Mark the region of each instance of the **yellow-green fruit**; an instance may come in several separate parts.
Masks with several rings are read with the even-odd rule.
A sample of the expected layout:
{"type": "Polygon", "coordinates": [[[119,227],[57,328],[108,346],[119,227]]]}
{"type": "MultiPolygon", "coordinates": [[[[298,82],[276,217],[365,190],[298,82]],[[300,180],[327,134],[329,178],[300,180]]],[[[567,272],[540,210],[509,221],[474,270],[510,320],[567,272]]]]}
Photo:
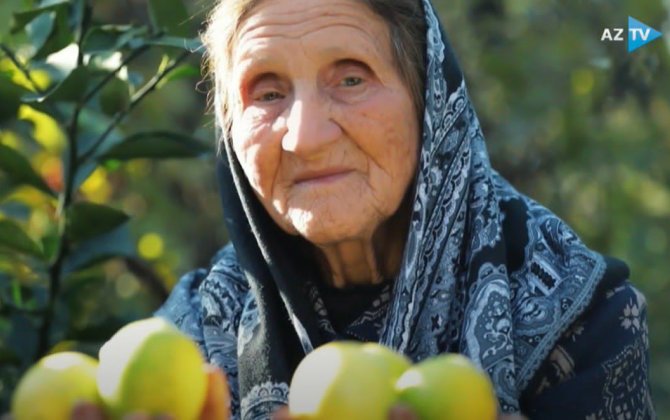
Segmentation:
{"type": "Polygon", "coordinates": [[[345,419],[350,420],[387,420],[389,410],[394,403],[396,397],[393,385],[394,380],[409,362],[401,356],[397,356],[391,351],[376,345],[347,342],[333,342],[317,348],[303,359],[297,368],[292,378],[289,395],[289,409],[292,419],[307,420],[345,419]]]}
{"type": "Polygon", "coordinates": [[[361,351],[373,357],[374,362],[382,364],[383,369],[387,371],[389,377],[395,385],[396,380],[408,369],[412,366],[411,361],[406,357],[396,352],[385,346],[374,343],[366,343],[361,345],[361,351]]]}
{"type": "Polygon", "coordinates": [[[203,406],[206,394],[207,382],[203,359],[196,344],[166,320],[159,318],[152,318],[131,323],[120,329],[100,350],[100,363],[97,382],[100,395],[112,418],[119,418],[128,413],[141,412],[153,415],[166,414],[180,420],[192,420],[198,418],[203,406]]]}
{"type": "Polygon", "coordinates": [[[11,410],[14,420],[69,420],[73,406],[78,402],[89,402],[97,404],[99,400],[96,384],[97,361],[93,358],[84,354],[75,352],[63,352],[50,355],[43,358],[28,370],[19,383],[13,395],[11,406],[11,410]]]}
{"type": "Polygon", "coordinates": [[[404,403],[412,408],[421,420],[494,420],[497,415],[497,402],[492,384],[487,375],[464,356],[456,354],[445,354],[424,361],[407,370],[397,381],[396,388],[399,394],[398,401],[404,403]]]}

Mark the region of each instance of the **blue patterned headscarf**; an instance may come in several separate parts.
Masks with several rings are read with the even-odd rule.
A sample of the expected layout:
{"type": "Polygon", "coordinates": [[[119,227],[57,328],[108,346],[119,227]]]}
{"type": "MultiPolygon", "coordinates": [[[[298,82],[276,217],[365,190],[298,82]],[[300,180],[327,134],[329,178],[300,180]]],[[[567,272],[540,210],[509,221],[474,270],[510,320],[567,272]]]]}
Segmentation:
{"type": "Polygon", "coordinates": [[[420,165],[410,231],[401,272],[394,289],[394,297],[380,341],[418,360],[449,350],[465,354],[488,372],[494,380],[503,411],[517,410],[519,394],[556,342],[562,331],[584,310],[605,272],[605,262],[600,255],[586,248],[570,228],[551,212],[519,193],[491,168],[483,135],[459,68],[434,10],[428,1],[424,1],[427,25],[427,89],[420,165]],[[505,222],[514,221],[516,231],[505,231],[505,222]]]}
{"type": "MultiPolygon", "coordinates": [[[[462,352],[490,374],[503,412],[519,411],[521,394],[566,329],[585,311],[597,290],[627,279],[627,267],[588,249],[565,223],[545,208],[515,190],[491,168],[481,128],[467,92],[463,76],[432,5],[425,0],[426,42],[425,104],[420,159],[413,192],[409,232],[400,273],[373,301],[377,309],[352,323],[347,336],[378,341],[418,361],[443,352],[462,352]]],[[[219,170],[226,224],[232,245],[225,248],[210,271],[197,272],[183,279],[159,314],[170,317],[199,342],[210,361],[224,368],[231,382],[234,416],[246,419],[264,419],[279,405],[286,403],[291,374],[304,355],[320,345],[343,336],[328,315],[326,300],[318,283],[320,272],[313,256],[313,247],[300,237],[287,235],[274,223],[257,200],[229,144],[226,144],[226,157],[219,170]]]]}

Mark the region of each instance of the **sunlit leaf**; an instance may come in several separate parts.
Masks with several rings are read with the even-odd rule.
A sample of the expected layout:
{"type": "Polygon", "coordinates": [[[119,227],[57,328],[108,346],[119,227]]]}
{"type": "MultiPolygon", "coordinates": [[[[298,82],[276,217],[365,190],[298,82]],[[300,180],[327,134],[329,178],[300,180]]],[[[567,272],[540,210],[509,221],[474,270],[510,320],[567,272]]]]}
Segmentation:
{"type": "Polygon", "coordinates": [[[32,103],[45,101],[78,102],[85,96],[90,76],[88,68],[82,66],[74,69],[67,77],[48,92],[43,95],[38,95],[32,94],[24,96],[24,100],[32,103]]]}
{"type": "MultiPolygon", "coordinates": [[[[44,89],[50,84],[50,75],[46,70],[42,69],[26,68],[22,70],[12,61],[8,58],[0,59],[0,73],[5,73],[11,80],[15,84],[30,91],[34,91],[36,86],[40,89],[44,89]]],[[[29,67],[32,63],[28,62],[23,64],[25,67],[29,67]]],[[[17,60],[22,60],[18,56],[17,60]]]]}
{"type": "Polygon", "coordinates": [[[112,193],[112,188],[108,180],[107,173],[103,167],[97,167],[81,185],[80,190],[86,197],[90,201],[97,203],[106,203],[112,193]]]}
{"type": "Polygon", "coordinates": [[[24,156],[17,151],[3,144],[0,144],[0,170],[4,171],[6,175],[14,185],[26,184],[34,187],[49,194],[53,195],[53,193],[42,178],[38,175],[24,156]]]}
{"type": "Polygon", "coordinates": [[[129,217],[122,211],[103,205],[85,202],[77,202],[69,210],[67,232],[72,241],[78,242],[89,239],[109,231],[127,221],[129,217]]]}
{"type": "Polygon", "coordinates": [[[65,260],[63,268],[63,274],[66,275],[75,271],[89,267],[115,257],[127,256],[131,256],[135,255],[133,243],[127,223],[126,223],[106,233],[80,243],[75,247],[65,260]]]}
{"type": "Polygon", "coordinates": [[[48,152],[52,154],[60,153],[64,149],[66,142],[66,136],[56,120],[49,114],[35,110],[32,106],[22,105],[19,109],[18,116],[20,120],[26,121],[32,123],[30,134],[34,140],[38,143],[48,152]]]}
{"type": "Polygon", "coordinates": [[[168,73],[158,85],[159,88],[170,82],[186,78],[197,78],[201,77],[200,71],[199,67],[190,64],[186,64],[177,67],[173,70],[168,73]]]}
{"type": "Polygon", "coordinates": [[[164,32],[172,35],[184,37],[190,35],[189,24],[190,22],[188,12],[184,4],[181,0],[149,0],[148,4],[151,21],[154,28],[157,32],[164,32]]]}
{"type": "Polygon", "coordinates": [[[43,254],[40,246],[31,239],[17,223],[9,219],[0,220],[0,246],[22,253],[42,258],[43,254]]]}
{"type": "Polygon", "coordinates": [[[97,158],[101,162],[109,159],[122,160],[126,160],[138,158],[191,158],[200,156],[211,151],[211,147],[199,140],[187,135],[164,131],[154,131],[134,134],[127,138],[97,158]]]}

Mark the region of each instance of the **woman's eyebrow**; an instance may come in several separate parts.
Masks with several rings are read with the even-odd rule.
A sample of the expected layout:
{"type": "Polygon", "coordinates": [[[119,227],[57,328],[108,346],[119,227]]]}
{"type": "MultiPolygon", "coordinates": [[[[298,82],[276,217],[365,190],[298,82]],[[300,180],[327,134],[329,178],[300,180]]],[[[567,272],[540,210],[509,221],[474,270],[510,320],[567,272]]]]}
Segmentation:
{"type": "Polygon", "coordinates": [[[355,66],[362,67],[366,69],[370,70],[370,67],[364,62],[360,60],[352,58],[346,58],[344,59],[340,59],[335,62],[335,65],[339,67],[355,66]]]}
{"type": "Polygon", "coordinates": [[[280,60],[266,56],[252,55],[248,55],[246,59],[245,57],[236,64],[234,73],[242,77],[250,73],[274,73],[275,70],[271,71],[271,69],[276,69],[278,63],[281,63],[282,60],[280,60]]]}
{"type": "Polygon", "coordinates": [[[329,46],[320,50],[319,54],[325,57],[337,57],[342,61],[349,60],[353,62],[359,62],[364,63],[370,59],[379,59],[379,55],[377,51],[361,47],[360,44],[353,44],[345,47],[337,45],[329,46]]]}

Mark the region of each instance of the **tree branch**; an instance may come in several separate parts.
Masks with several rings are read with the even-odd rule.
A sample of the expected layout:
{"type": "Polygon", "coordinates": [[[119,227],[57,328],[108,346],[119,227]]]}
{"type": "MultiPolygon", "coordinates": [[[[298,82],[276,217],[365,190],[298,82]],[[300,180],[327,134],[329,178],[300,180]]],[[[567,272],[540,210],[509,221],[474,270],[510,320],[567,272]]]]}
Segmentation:
{"type": "Polygon", "coordinates": [[[110,80],[124,67],[134,60],[150,48],[149,45],[144,45],[136,49],[125,58],[118,67],[117,67],[105,76],[88,94],[84,97],[83,102],[85,104],[89,102],[106,84],[110,80]]]}
{"type": "Polygon", "coordinates": [[[96,140],[92,147],[84,154],[79,158],[78,163],[82,163],[91,158],[100,146],[107,138],[118,124],[145,98],[150,92],[154,91],[159,83],[184,60],[191,55],[191,51],[184,51],[167,67],[157,74],[138,91],[132,98],[128,106],[123,110],[116,114],[112,121],[101,135],[96,140]]]}
{"type": "Polygon", "coordinates": [[[160,277],[149,264],[138,258],[130,257],[125,257],[123,260],[128,270],[136,276],[141,283],[145,285],[154,296],[158,298],[161,303],[167,299],[169,293],[160,277]]]}
{"type": "Polygon", "coordinates": [[[37,84],[26,67],[19,61],[16,55],[6,44],[0,42],[0,48],[5,54],[26,78],[31,84],[33,89],[39,94],[43,96],[44,92],[37,84]]]}
{"type": "MultiPolygon", "coordinates": [[[[0,50],[4,52],[5,54],[12,62],[17,68],[26,78],[30,82],[31,86],[36,93],[43,96],[46,92],[40,88],[36,81],[33,79],[31,74],[27,67],[20,62],[17,57],[15,53],[4,43],[0,43],[0,50]]],[[[60,121],[63,117],[61,112],[56,108],[50,104],[46,104],[50,112],[56,116],[58,124],[62,127],[61,121],[60,121]]]]}
{"type": "MultiPolygon", "coordinates": [[[[79,116],[84,105],[83,101],[79,101],[76,106],[67,128],[69,147],[68,170],[66,174],[64,191],[60,194],[58,210],[59,219],[59,242],[56,258],[49,268],[50,285],[49,290],[49,298],[42,322],[39,334],[39,340],[37,358],[41,357],[48,351],[50,344],[51,327],[56,301],[60,292],[62,268],[64,262],[69,253],[70,244],[66,230],[67,222],[67,211],[72,202],[75,179],[78,166],[77,156],[78,154],[79,116]]],[[[77,41],[78,50],[77,63],[79,67],[83,65],[84,55],[82,45],[89,25],[92,12],[91,7],[87,0],[82,0],[84,9],[79,23],[79,29],[77,41]]]]}

